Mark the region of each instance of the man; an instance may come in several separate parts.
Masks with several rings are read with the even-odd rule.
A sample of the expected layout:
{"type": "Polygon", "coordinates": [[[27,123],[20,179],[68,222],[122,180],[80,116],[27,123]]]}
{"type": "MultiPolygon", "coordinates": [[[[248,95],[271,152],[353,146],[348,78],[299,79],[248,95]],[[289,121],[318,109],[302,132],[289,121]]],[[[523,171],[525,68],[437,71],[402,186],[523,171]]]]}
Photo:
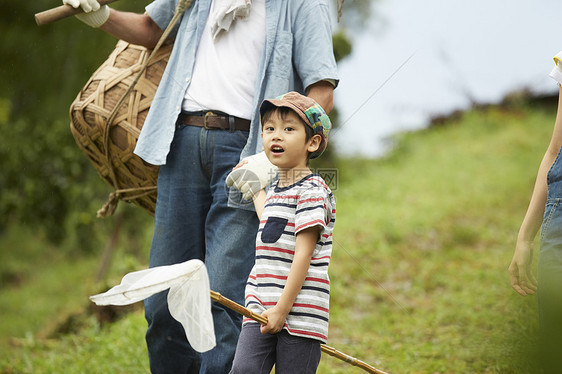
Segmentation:
{"type": "MultiPolygon", "coordinates": [[[[332,108],[333,92],[338,80],[332,45],[328,6],[324,0],[195,0],[174,30],[174,47],[134,152],[149,163],[160,165],[154,232],[149,262],[150,267],[172,264],[195,258],[205,260],[212,289],[243,305],[245,283],[254,261],[254,242],[258,225],[252,202],[243,199],[239,191],[225,187],[225,178],[242,157],[250,160],[245,167],[256,175],[268,162],[263,158],[258,108],[264,98],[272,98],[289,91],[298,91],[312,97],[329,112],[332,108]]],[[[191,349],[180,324],[170,316],[166,302],[166,293],[162,293],[145,300],[145,312],[148,323],[147,340],[151,371],[155,373],[227,373],[230,369],[241,325],[241,316],[215,303],[212,308],[217,344],[213,350],[200,354],[191,349]]],[[[91,0],[62,0],[75,7],[80,6],[88,13],[78,16],[82,21],[94,27],[98,27],[120,39],[150,48],[154,47],[173,16],[178,0],[156,0],[147,6],[145,15],[116,11],[91,0]]],[[[259,182],[250,185],[255,193],[270,182],[272,174],[262,175],[259,182]]]]}

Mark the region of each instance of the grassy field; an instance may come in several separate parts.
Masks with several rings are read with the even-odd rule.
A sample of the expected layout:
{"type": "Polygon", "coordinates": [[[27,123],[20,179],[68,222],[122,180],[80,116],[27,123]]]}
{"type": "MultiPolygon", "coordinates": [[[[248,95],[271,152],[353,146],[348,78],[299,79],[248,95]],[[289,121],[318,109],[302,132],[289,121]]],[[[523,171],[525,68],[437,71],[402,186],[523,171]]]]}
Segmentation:
{"type": "MultiPolygon", "coordinates": [[[[518,228],[526,209],[539,162],[550,138],[556,109],[523,108],[511,109],[492,107],[468,112],[439,126],[397,137],[395,150],[385,158],[377,160],[347,159],[338,161],[337,220],[331,269],[332,297],[329,345],[389,373],[536,373],[536,297],[519,297],[510,287],[507,274],[518,228]]],[[[98,258],[69,258],[58,253],[57,248],[44,248],[36,236],[21,229],[1,235],[0,350],[0,373],[149,373],[143,335],[146,325],[140,309],[113,323],[101,325],[89,311],[87,296],[102,287],[93,283],[98,258]]],[[[146,265],[120,251],[105,286],[116,283],[125,272],[146,265]]],[[[324,356],[318,373],[358,373],[362,371],[332,357],[324,356]]]]}

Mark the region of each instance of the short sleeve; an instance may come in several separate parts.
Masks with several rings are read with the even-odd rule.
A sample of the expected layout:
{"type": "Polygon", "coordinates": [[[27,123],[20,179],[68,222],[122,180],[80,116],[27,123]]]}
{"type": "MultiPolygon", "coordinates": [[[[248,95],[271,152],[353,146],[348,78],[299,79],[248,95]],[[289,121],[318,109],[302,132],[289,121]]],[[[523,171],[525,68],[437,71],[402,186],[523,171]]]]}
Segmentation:
{"type": "Polygon", "coordinates": [[[174,15],[177,1],[175,0],[156,0],[149,4],[145,8],[146,12],[154,21],[160,29],[165,30],[172,19],[174,15]]]}
{"type": "Polygon", "coordinates": [[[323,232],[326,229],[329,223],[329,217],[328,213],[332,209],[328,207],[329,203],[328,197],[326,191],[320,187],[315,188],[311,188],[300,195],[297,201],[297,205],[295,215],[295,234],[305,229],[316,226],[320,226],[323,232]]]}
{"type": "Polygon", "coordinates": [[[554,67],[549,75],[552,78],[560,85],[562,84],[562,63],[561,65],[562,57],[562,51],[555,55],[554,57],[555,67],[554,67]]]}
{"type": "Polygon", "coordinates": [[[313,1],[311,0],[301,1],[302,5],[294,21],[293,32],[294,36],[293,47],[293,62],[305,88],[317,82],[324,80],[331,81],[336,88],[340,80],[337,73],[337,65],[334,57],[331,24],[328,3],[324,0],[313,1]]]}

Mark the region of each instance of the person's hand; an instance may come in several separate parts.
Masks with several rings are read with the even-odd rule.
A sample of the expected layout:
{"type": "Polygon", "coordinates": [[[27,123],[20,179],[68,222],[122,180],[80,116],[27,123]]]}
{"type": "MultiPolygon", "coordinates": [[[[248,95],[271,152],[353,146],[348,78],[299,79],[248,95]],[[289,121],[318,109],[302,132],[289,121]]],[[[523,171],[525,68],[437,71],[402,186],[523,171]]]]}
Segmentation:
{"type": "Polygon", "coordinates": [[[267,317],[268,321],[267,325],[261,325],[260,330],[262,334],[270,333],[271,334],[275,334],[279,332],[283,329],[287,315],[287,314],[281,311],[276,307],[267,310],[262,313],[262,316],[267,317]]]}
{"type": "Polygon", "coordinates": [[[75,8],[80,7],[85,12],[80,14],[76,15],[77,18],[88,25],[95,28],[99,27],[105,23],[109,17],[110,10],[107,5],[100,6],[100,4],[95,0],[62,0],[63,4],[69,5],[75,8]]]}
{"type": "Polygon", "coordinates": [[[512,261],[508,269],[511,284],[515,291],[524,296],[535,293],[537,289],[537,282],[532,272],[531,266],[533,257],[533,246],[532,242],[518,240],[512,261]]]}
{"type": "Polygon", "coordinates": [[[240,190],[245,200],[249,200],[261,190],[263,189],[274,179],[278,172],[278,168],[270,162],[264,152],[261,152],[257,154],[246,158],[241,161],[226,178],[226,182],[227,186],[232,187],[232,186],[240,190]]]}

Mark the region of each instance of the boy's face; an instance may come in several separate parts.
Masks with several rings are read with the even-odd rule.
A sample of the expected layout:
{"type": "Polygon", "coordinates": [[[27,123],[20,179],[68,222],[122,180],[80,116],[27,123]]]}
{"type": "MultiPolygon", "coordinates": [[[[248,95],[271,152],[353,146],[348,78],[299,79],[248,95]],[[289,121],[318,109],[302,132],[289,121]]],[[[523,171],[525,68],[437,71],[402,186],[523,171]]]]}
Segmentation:
{"type": "Polygon", "coordinates": [[[307,164],[308,153],[317,150],[321,139],[320,135],[315,135],[307,141],[306,136],[305,125],[299,116],[292,111],[288,112],[282,119],[278,110],[274,110],[264,124],[263,122],[262,135],[264,150],[269,160],[278,167],[283,169],[306,168],[307,164]]]}

